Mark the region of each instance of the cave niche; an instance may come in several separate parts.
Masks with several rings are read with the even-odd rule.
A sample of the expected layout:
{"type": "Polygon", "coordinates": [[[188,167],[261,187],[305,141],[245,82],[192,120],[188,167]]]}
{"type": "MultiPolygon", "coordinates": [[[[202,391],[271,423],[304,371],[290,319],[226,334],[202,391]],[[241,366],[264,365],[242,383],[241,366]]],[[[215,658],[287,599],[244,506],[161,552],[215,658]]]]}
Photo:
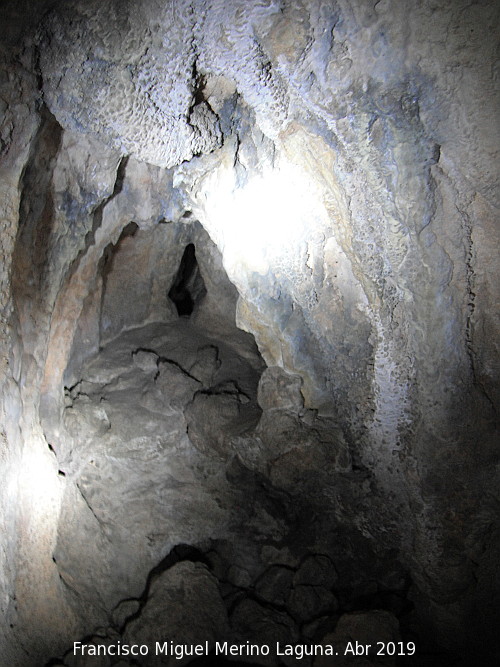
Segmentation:
{"type": "Polygon", "coordinates": [[[257,385],[265,366],[251,335],[238,330],[234,322],[237,293],[225,274],[218,251],[199,224],[171,223],[140,228],[132,222],[124,227],[116,243],[107,245],[96,267],[95,285],[79,318],[65,376],[65,406],[59,426],[49,417],[45,422],[47,432],[62,431],[65,435],[55,447],[59,471],[69,481],[63,499],[54,559],[61,577],[83,601],[80,611],[92,627],[129,597],[140,600],[149,571],[157,571],[158,563],[180,543],[205,552],[212,538],[225,537],[227,529],[218,527],[222,517],[231,512],[237,491],[225,479],[225,463],[231,455],[232,439],[242,438],[256,426],[262,412],[257,403],[257,385]],[[166,300],[167,288],[173,284],[178,292],[188,285],[198,307],[185,318],[166,300]],[[194,256],[194,242],[200,245],[199,266],[194,256]],[[81,537],[90,532],[95,536],[91,543],[81,537]],[[211,312],[211,302],[223,309],[211,312]],[[214,501],[215,487],[219,498],[214,501]]]}
{"type": "Polygon", "coordinates": [[[196,260],[195,247],[193,243],[186,245],[178,270],[171,288],[168,293],[168,297],[174,302],[179,316],[190,317],[196,305],[202,300],[206,293],[205,285],[196,260]]]}

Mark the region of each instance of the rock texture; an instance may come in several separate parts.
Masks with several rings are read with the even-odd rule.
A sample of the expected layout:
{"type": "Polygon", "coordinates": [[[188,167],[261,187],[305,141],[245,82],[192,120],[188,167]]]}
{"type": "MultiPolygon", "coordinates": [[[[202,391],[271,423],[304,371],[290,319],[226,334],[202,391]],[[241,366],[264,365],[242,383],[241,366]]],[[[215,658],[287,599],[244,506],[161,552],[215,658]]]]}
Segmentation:
{"type": "MultiPolygon", "coordinates": [[[[498,264],[498,12],[497,2],[438,1],[206,0],[6,1],[0,57],[0,295],[1,439],[0,662],[18,667],[46,664],[84,665],[67,648],[85,636],[95,643],[150,640],[168,624],[176,641],[291,642],[416,641],[420,664],[492,664],[498,657],[500,517],[498,491],[499,319],[498,264]]],[[[256,659],[259,665],[297,664],[274,654],[256,659]]]]}

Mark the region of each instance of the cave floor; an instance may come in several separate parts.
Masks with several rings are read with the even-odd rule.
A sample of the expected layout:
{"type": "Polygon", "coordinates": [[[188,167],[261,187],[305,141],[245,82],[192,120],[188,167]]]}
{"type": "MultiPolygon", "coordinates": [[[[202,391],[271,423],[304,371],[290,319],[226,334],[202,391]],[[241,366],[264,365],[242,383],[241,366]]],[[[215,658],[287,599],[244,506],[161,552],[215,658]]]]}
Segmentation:
{"type": "MultiPolygon", "coordinates": [[[[255,642],[270,645],[317,641],[335,630],[334,641],[345,643],[343,624],[357,624],[378,636],[399,639],[398,619],[412,609],[407,600],[408,581],[404,570],[392,554],[376,553],[354,525],[354,504],[373,499],[365,472],[353,470],[345,442],[333,424],[304,409],[296,411],[282,405],[296,393],[276,370],[267,369],[266,385],[261,378],[264,365],[252,337],[240,332],[222,339],[211,336],[185,316],[169,323],[152,323],[126,331],[108,343],[84,365],[79,382],[67,389],[64,425],[69,438],[66,454],[59,462],[66,485],[54,557],[61,579],[88,628],[95,628],[91,643],[140,642],[153,645],[162,638],[189,645],[207,641],[255,642]],[[275,401],[282,407],[265,407],[266,401],[275,401]]],[[[63,661],[71,667],[82,667],[88,663],[76,660],[70,650],[63,661]]],[[[283,664],[275,659],[258,664],[283,664]]]]}
{"type": "Polygon", "coordinates": [[[228,342],[215,341],[202,332],[185,317],[170,324],[154,323],[128,331],[110,342],[84,368],[81,381],[68,390],[64,424],[74,441],[63,472],[74,480],[66,495],[59,535],[56,557],[61,576],[79,591],[107,609],[113,608],[120,599],[141,594],[147,573],[178,543],[197,544],[211,538],[228,536],[236,524],[241,524],[239,493],[228,483],[224,464],[224,441],[256,426],[261,412],[256,402],[260,361],[252,345],[235,350],[228,342]],[[84,522],[95,538],[78,537],[73,528],[84,522]]]}

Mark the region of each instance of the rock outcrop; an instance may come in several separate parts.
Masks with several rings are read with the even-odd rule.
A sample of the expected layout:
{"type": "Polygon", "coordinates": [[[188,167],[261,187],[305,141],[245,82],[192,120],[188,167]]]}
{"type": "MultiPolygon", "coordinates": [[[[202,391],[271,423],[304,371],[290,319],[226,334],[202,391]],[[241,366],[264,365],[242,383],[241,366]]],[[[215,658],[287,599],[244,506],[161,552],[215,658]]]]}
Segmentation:
{"type": "MultiPolygon", "coordinates": [[[[7,0],[0,57],[0,203],[1,439],[0,662],[17,667],[46,664],[84,665],[69,650],[74,640],[104,643],[152,641],[167,623],[176,642],[237,642],[339,645],[349,641],[416,642],[418,657],[434,664],[495,660],[500,604],[498,462],[499,349],[498,239],[499,176],[498,3],[454,1],[189,0],[60,0],[7,0]]],[[[295,657],[246,656],[264,665],[296,664],[295,657]]],[[[300,664],[323,665],[325,656],[311,655],[300,664]]]]}

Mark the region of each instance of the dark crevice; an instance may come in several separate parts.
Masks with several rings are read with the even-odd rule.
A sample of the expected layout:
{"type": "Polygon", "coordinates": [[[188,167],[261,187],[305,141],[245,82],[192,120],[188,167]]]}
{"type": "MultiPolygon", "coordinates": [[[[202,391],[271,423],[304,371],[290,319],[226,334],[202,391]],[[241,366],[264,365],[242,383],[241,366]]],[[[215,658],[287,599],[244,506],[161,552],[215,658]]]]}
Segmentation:
{"type": "Polygon", "coordinates": [[[100,526],[102,525],[102,523],[98,516],[96,514],[94,510],[86,497],[79,484],[77,482],[76,486],[80,494],[88,508],[100,526]]]}
{"type": "Polygon", "coordinates": [[[193,86],[192,101],[190,108],[190,113],[196,105],[204,103],[208,104],[207,100],[204,94],[204,90],[206,86],[206,76],[198,71],[198,61],[196,56],[193,60],[191,76],[192,86],[193,86]]]}
{"type": "Polygon", "coordinates": [[[34,288],[42,292],[49,263],[50,245],[54,222],[54,211],[53,190],[51,186],[52,178],[62,139],[62,128],[47,107],[43,106],[40,112],[41,121],[37,136],[32,145],[30,156],[21,178],[21,197],[19,211],[19,224],[13,259],[12,283],[15,299],[24,296],[33,301],[34,288]]]}
{"type": "MultiPolygon", "coordinates": [[[[144,590],[141,596],[137,600],[139,603],[139,609],[133,614],[126,618],[119,630],[122,635],[128,624],[139,617],[148,599],[151,586],[154,579],[180,562],[187,561],[204,564],[208,569],[212,569],[210,563],[207,557],[200,550],[193,546],[181,543],[177,545],[149,572],[144,590]]],[[[136,599],[130,598],[126,601],[132,601],[136,599]]],[[[121,604],[126,600],[122,600],[117,604],[121,604]]]]}
{"type": "Polygon", "coordinates": [[[207,101],[204,94],[204,89],[206,85],[206,79],[203,75],[199,75],[196,81],[196,85],[193,96],[193,106],[195,106],[202,103],[206,103],[207,101]]]}
{"type": "Polygon", "coordinates": [[[169,299],[175,304],[179,317],[190,317],[196,305],[200,303],[206,294],[206,288],[197,263],[194,244],[191,243],[186,246],[176,275],[171,288],[168,294],[169,299]]]}
{"type": "Polygon", "coordinates": [[[91,229],[87,233],[85,237],[85,243],[84,247],[78,254],[72,263],[68,274],[68,278],[72,276],[82,257],[86,254],[88,250],[95,242],[95,234],[102,224],[103,212],[108,203],[111,201],[122,191],[129,157],[127,156],[121,158],[117,168],[113,192],[96,206],[93,213],[91,229]]]}
{"type": "Polygon", "coordinates": [[[221,383],[209,388],[199,390],[194,394],[193,399],[199,394],[210,396],[232,396],[237,398],[241,403],[241,397],[247,398],[247,402],[251,400],[251,397],[240,388],[237,382],[233,380],[229,380],[221,383]]]}
{"type": "Polygon", "coordinates": [[[174,360],[164,357],[160,356],[158,359],[158,367],[160,367],[160,364],[168,364],[172,365],[176,367],[180,370],[189,378],[199,383],[200,381],[186,370],[181,364],[174,360]]]}

